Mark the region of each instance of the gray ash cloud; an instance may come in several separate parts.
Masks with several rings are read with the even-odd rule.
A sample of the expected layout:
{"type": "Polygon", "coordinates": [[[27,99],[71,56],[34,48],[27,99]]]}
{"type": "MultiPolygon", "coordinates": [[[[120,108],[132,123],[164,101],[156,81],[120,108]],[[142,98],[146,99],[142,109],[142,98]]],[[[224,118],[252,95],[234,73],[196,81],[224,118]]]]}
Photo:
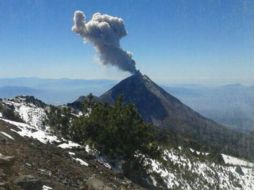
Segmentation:
{"type": "Polygon", "coordinates": [[[134,74],[137,70],[136,69],[135,62],[132,58],[131,53],[123,50],[120,45],[120,39],[127,35],[127,33],[124,24],[123,19],[105,14],[97,13],[93,14],[92,18],[87,22],[85,15],[82,11],[75,11],[73,20],[74,24],[72,28],[72,31],[78,34],[87,42],[93,44],[99,56],[101,63],[105,65],[111,65],[115,66],[124,71],[127,71],[134,74]]]}

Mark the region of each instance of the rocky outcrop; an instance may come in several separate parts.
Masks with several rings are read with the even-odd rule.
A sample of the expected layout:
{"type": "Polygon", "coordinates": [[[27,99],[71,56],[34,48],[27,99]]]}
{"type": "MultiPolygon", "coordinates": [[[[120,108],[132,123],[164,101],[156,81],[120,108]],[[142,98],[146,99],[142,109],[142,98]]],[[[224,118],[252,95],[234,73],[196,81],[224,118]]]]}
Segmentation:
{"type": "Polygon", "coordinates": [[[107,185],[101,180],[97,178],[92,176],[93,177],[91,177],[88,179],[86,184],[87,190],[113,190],[113,188],[108,186],[109,185],[107,185]]]}
{"type": "Polygon", "coordinates": [[[2,155],[0,152],[0,166],[4,167],[8,167],[12,165],[14,163],[15,159],[15,157],[13,156],[8,156],[2,155]]]}
{"type": "Polygon", "coordinates": [[[8,178],[11,177],[13,171],[12,168],[14,164],[15,160],[15,157],[13,156],[6,156],[0,153],[0,190],[5,190],[9,188],[10,190],[8,182],[8,178]]]}
{"type": "Polygon", "coordinates": [[[21,176],[16,179],[15,178],[14,184],[24,190],[41,190],[43,186],[43,183],[38,179],[31,175],[23,175],[21,176]]]}

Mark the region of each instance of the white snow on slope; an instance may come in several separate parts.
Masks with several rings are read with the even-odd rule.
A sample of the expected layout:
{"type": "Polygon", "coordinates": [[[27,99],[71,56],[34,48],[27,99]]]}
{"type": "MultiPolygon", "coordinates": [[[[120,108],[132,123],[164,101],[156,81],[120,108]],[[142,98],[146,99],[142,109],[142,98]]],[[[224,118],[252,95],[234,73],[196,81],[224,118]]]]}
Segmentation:
{"type": "Polygon", "coordinates": [[[69,152],[67,153],[71,156],[75,156],[75,153],[73,152],[69,152]]]}
{"type": "Polygon", "coordinates": [[[17,122],[1,118],[1,120],[5,121],[5,122],[15,126],[19,129],[18,130],[12,129],[10,130],[17,133],[20,135],[20,136],[32,138],[37,140],[45,144],[47,143],[60,142],[56,136],[55,135],[51,135],[49,132],[37,129],[36,128],[25,123],[17,122]]]}
{"type": "MultiPolygon", "coordinates": [[[[29,137],[37,140],[45,144],[49,143],[58,142],[59,144],[60,140],[57,137],[57,136],[52,135],[46,131],[35,129],[35,127],[28,125],[24,123],[16,122],[4,119],[0,119],[8,123],[17,127],[18,127],[19,130],[16,130],[12,129],[10,130],[17,133],[21,136],[25,137],[29,137]]],[[[65,149],[67,148],[70,149],[74,147],[80,147],[82,146],[78,144],[71,141],[68,141],[68,143],[64,143],[59,145],[58,147],[65,149]]],[[[83,160],[79,158],[73,158],[73,160],[77,161],[81,165],[88,166],[88,163],[83,160]]]]}
{"type": "Polygon", "coordinates": [[[3,100],[3,104],[4,103],[8,105],[13,105],[15,109],[15,112],[19,114],[20,118],[26,122],[28,124],[37,128],[38,129],[43,127],[43,122],[46,117],[46,114],[43,108],[35,106],[34,104],[25,102],[25,99],[21,97],[16,97],[15,99],[7,100],[3,100]]]}
{"type": "Polygon", "coordinates": [[[250,167],[254,167],[254,163],[249,162],[235,157],[224,154],[221,154],[223,159],[226,165],[227,164],[232,165],[236,165],[250,167]]]}
{"type": "Polygon", "coordinates": [[[42,190],[52,190],[54,188],[44,185],[43,184],[42,190]]]}
{"type": "Polygon", "coordinates": [[[98,155],[96,157],[98,162],[106,167],[106,168],[111,169],[112,169],[112,166],[110,165],[105,157],[98,155]]]}
{"type": "Polygon", "coordinates": [[[254,190],[254,167],[235,166],[229,165],[227,166],[213,163],[209,161],[202,161],[194,156],[186,155],[180,150],[170,149],[164,151],[163,158],[166,163],[163,163],[149,158],[145,158],[145,166],[149,168],[147,170],[150,175],[150,180],[152,184],[157,184],[159,187],[160,182],[156,180],[158,175],[163,179],[164,183],[168,189],[172,189],[177,188],[181,189],[194,190],[198,189],[207,190],[217,189],[215,188],[226,190],[254,190]],[[244,174],[237,172],[237,167],[240,167],[243,173],[244,174]]]}
{"type": "Polygon", "coordinates": [[[45,144],[47,143],[60,142],[60,141],[56,136],[52,134],[49,127],[43,125],[43,121],[45,120],[46,116],[46,114],[43,108],[35,106],[34,104],[26,102],[25,98],[21,97],[17,97],[13,99],[5,99],[4,98],[3,103],[9,105],[14,106],[15,110],[15,111],[25,122],[26,123],[12,121],[7,119],[0,118],[2,120],[17,127],[18,129],[19,130],[11,129],[12,131],[17,133],[21,136],[36,139],[45,144]]]}
{"type": "Polygon", "coordinates": [[[71,142],[73,141],[68,141],[67,143],[63,143],[57,146],[63,149],[70,149],[74,148],[81,147],[81,145],[77,143],[71,142]]]}
{"type": "Polygon", "coordinates": [[[5,132],[1,131],[1,135],[2,134],[12,140],[15,140],[12,136],[5,132]]]}
{"type": "Polygon", "coordinates": [[[206,156],[210,154],[207,152],[202,152],[195,150],[191,148],[188,149],[193,153],[198,154],[196,155],[201,155],[206,156]]]}
{"type": "MultiPolygon", "coordinates": [[[[17,127],[19,129],[12,129],[10,130],[20,135],[20,136],[32,138],[37,140],[44,144],[49,143],[62,143],[57,147],[64,149],[71,149],[79,147],[84,149],[90,154],[95,155],[100,154],[96,150],[91,148],[89,145],[83,146],[77,143],[70,141],[65,140],[67,139],[59,138],[52,134],[50,127],[43,125],[43,122],[47,116],[45,110],[31,103],[26,103],[26,98],[22,97],[17,97],[13,99],[3,99],[3,103],[14,107],[16,112],[26,123],[12,121],[4,118],[0,117],[0,119],[8,123],[17,127]]],[[[82,165],[88,166],[88,163],[81,159],[72,157],[72,159],[76,161],[82,165]]],[[[109,165],[106,165],[106,162],[101,163],[101,160],[97,161],[109,168],[109,165]]],[[[70,156],[72,154],[76,154],[72,152],[70,156]]]]}
{"type": "Polygon", "coordinates": [[[72,158],[75,160],[81,164],[81,165],[88,166],[88,163],[79,158],[72,158]]]}

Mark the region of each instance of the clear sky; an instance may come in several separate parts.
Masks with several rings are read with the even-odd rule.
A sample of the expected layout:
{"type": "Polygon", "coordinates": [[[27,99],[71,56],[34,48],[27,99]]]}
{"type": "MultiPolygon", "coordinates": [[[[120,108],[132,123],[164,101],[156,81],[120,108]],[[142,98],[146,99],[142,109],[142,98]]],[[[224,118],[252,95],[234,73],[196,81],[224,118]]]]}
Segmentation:
{"type": "Polygon", "coordinates": [[[222,84],[231,83],[254,84],[254,0],[145,0],[55,0],[0,0],[0,77],[17,77],[72,78],[95,79],[99,78],[110,79],[121,79],[129,75],[112,67],[106,68],[96,63],[96,54],[91,44],[84,44],[79,36],[71,31],[73,14],[75,10],[83,10],[89,20],[94,12],[105,13],[123,18],[128,34],[121,42],[123,49],[131,51],[139,69],[155,81],[169,83],[183,83],[222,84]]]}

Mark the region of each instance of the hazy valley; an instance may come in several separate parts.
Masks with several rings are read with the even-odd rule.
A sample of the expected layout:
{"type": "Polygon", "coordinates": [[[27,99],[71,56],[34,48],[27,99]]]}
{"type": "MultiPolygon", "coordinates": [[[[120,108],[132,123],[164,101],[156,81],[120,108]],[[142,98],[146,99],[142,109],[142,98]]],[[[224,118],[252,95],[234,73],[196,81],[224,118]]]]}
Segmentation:
{"type": "MultiPolygon", "coordinates": [[[[176,97],[184,103],[205,116],[225,125],[240,131],[247,132],[254,130],[254,102],[253,98],[254,94],[254,87],[237,84],[218,86],[210,86],[190,84],[188,85],[168,85],[162,84],[161,86],[168,92],[176,97]]],[[[69,103],[74,101],[81,95],[86,95],[90,93],[94,94],[95,96],[99,96],[108,89],[114,86],[118,82],[111,80],[90,80],[56,79],[23,78],[17,78],[15,79],[0,79],[0,98],[9,98],[21,95],[31,95],[49,104],[58,105],[69,103]]]]}

